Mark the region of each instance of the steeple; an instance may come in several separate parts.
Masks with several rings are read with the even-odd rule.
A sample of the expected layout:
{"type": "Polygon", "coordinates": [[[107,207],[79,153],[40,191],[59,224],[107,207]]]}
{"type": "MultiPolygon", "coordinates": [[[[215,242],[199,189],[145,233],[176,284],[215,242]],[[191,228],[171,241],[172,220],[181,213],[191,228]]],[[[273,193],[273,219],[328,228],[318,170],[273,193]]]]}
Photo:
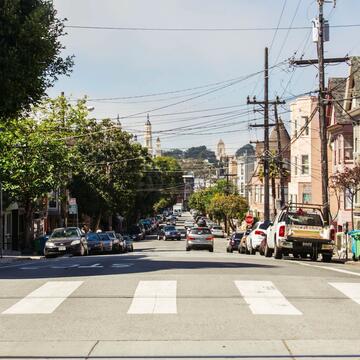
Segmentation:
{"type": "Polygon", "coordinates": [[[145,146],[148,150],[149,155],[153,156],[152,138],[152,130],[151,123],[149,118],[149,114],[147,114],[147,120],[145,124],[144,143],[144,148],[145,146]]]}
{"type": "Polygon", "coordinates": [[[161,146],[161,142],[159,136],[156,141],[156,157],[161,157],[162,155],[161,146]]]}

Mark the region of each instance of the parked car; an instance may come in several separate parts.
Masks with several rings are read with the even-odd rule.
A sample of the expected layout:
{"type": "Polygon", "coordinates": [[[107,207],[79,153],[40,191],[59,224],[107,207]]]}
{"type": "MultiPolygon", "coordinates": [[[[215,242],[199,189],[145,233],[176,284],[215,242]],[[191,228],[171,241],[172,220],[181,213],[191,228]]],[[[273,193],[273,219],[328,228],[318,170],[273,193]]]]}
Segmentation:
{"type": "Polygon", "coordinates": [[[134,241],[138,241],[143,240],[144,236],[144,235],[141,228],[137,225],[135,225],[131,227],[129,231],[129,235],[131,236],[134,241]]]}
{"type": "Polygon", "coordinates": [[[103,253],[104,250],[103,245],[103,244],[99,235],[100,234],[98,234],[94,232],[90,232],[86,234],[86,239],[87,241],[89,254],[94,253],[103,253]]]}
{"type": "Polygon", "coordinates": [[[243,238],[244,232],[236,232],[232,234],[228,241],[228,243],[226,249],[227,252],[231,252],[231,254],[234,250],[238,250],[241,239],[243,238]]]}
{"type": "MultiPolygon", "coordinates": [[[[124,251],[122,238],[120,238],[117,236],[116,235],[115,231],[106,231],[105,233],[109,236],[112,241],[113,245],[113,252],[118,253],[122,252],[124,251]]],[[[121,237],[121,235],[119,236],[121,237]]]]}
{"type": "Polygon", "coordinates": [[[249,229],[245,231],[242,238],[241,239],[239,244],[238,251],[239,253],[243,254],[247,253],[246,241],[248,236],[251,232],[251,229],[249,229]]]}
{"type": "Polygon", "coordinates": [[[225,234],[222,227],[218,225],[213,225],[211,228],[211,233],[215,236],[213,237],[217,237],[224,238],[225,236],[225,234]]]}
{"type": "Polygon", "coordinates": [[[205,218],[200,218],[196,221],[198,222],[196,222],[199,227],[207,227],[206,221],[205,218]]]}
{"type": "Polygon", "coordinates": [[[246,249],[248,254],[255,255],[258,250],[259,252],[259,248],[261,243],[267,236],[267,229],[272,224],[269,221],[265,222],[257,222],[253,227],[251,233],[247,236],[246,243],[246,249]]]}
{"type": "Polygon", "coordinates": [[[133,252],[134,250],[133,244],[133,240],[132,240],[131,236],[127,235],[123,235],[123,239],[125,248],[127,252],[133,252]]]}
{"type": "Polygon", "coordinates": [[[296,257],[306,258],[309,254],[312,261],[316,261],[320,253],[324,262],[330,262],[333,255],[335,236],[335,229],[332,224],[329,226],[325,221],[322,212],[322,205],[312,204],[295,204],[293,203],[286,206],[279,212],[275,218],[274,223],[269,230],[267,245],[265,252],[265,256],[269,257],[273,254],[276,259],[280,259],[284,256],[291,254],[296,257]]]}
{"type": "Polygon", "coordinates": [[[194,221],[188,220],[187,219],[184,223],[184,227],[185,229],[192,228],[194,225],[195,224],[194,221]]]}
{"type": "Polygon", "coordinates": [[[181,240],[181,233],[177,230],[175,226],[171,225],[165,225],[158,235],[158,240],[164,240],[173,239],[181,240]]]}
{"type": "Polygon", "coordinates": [[[195,228],[191,229],[191,230],[187,236],[186,241],[186,251],[189,251],[193,249],[206,249],[210,251],[211,252],[213,252],[214,248],[214,237],[211,233],[210,229],[205,227],[197,227],[199,228],[195,228]]]}
{"type": "Polygon", "coordinates": [[[262,257],[263,256],[265,255],[265,251],[267,243],[267,238],[268,237],[264,238],[260,244],[259,249],[259,253],[262,257]]]}
{"type": "Polygon", "coordinates": [[[45,244],[44,253],[45,257],[49,257],[58,255],[69,254],[82,256],[88,254],[88,248],[87,241],[85,236],[78,227],[67,227],[65,228],[59,228],[55,229],[45,244]]]}
{"type": "Polygon", "coordinates": [[[176,226],[177,217],[173,215],[168,218],[167,219],[166,223],[168,224],[166,225],[171,225],[176,226]]]}
{"type": "Polygon", "coordinates": [[[113,250],[113,242],[109,235],[106,233],[98,233],[99,236],[103,244],[103,248],[104,252],[112,252],[113,250]]]}

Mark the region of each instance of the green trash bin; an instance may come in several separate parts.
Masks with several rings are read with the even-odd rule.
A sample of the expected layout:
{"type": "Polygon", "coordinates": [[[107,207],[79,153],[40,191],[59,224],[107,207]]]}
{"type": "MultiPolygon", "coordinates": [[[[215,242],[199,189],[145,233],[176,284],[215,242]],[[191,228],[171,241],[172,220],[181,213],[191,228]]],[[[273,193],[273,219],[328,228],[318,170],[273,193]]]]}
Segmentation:
{"type": "Polygon", "coordinates": [[[356,261],[360,260],[360,231],[358,230],[352,230],[354,231],[350,231],[349,234],[350,235],[352,240],[351,249],[353,256],[353,260],[356,261]]]}

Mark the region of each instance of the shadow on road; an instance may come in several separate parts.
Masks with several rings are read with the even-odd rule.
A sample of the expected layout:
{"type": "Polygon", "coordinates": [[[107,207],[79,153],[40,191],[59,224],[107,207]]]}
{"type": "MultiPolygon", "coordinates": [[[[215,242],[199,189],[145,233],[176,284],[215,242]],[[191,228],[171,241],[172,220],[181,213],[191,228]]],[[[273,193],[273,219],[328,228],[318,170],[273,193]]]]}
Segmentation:
{"type": "Polygon", "coordinates": [[[145,255],[118,255],[79,257],[49,259],[45,259],[11,268],[0,268],[0,279],[31,279],[52,278],[92,276],[99,276],[144,273],[171,270],[203,270],[207,274],[214,269],[228,269],[232,271],[243,268],[259,268],[266,269],[275,268],[278,266],[246,262],[242,262],[220,261],[216,259],[210,261],[207,259],[181,259],[167,260],[150,258],[145,255]]]}

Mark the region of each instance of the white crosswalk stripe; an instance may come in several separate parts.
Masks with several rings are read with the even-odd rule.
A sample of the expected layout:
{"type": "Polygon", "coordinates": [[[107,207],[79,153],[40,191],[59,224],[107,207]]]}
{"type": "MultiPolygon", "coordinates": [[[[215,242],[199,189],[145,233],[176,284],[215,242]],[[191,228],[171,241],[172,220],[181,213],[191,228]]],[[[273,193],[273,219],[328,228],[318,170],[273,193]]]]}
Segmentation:
{"type": "Polygon", "coordinates": [[[358,304],[360,304],[360,283],[350,283],[337,282],[333,283],[328,283],[349,298],[351,299],[358,304]]]}
{"type": "Polygon", "coordinates": [[[302,313],[288,301],[274,285],[271,281],[235,281],[236,286],[246,302],[249,306],[253,314],[260,315],[302,315],[302,313]]]}
{"type": "Polygon", "coordinates": [[[177,309],[176,299],[177,281],[140,281],[136,289],[132,303],[128,311],[128,314],[177,314],[177,309]]]}
{"type": "Polygon", "coordinates": [[[37,289],[32,292],[24,298],[3,312],[2,314],[50,314],[69,296],[84,282],[82,281],[49,281],[37,289]]]}

